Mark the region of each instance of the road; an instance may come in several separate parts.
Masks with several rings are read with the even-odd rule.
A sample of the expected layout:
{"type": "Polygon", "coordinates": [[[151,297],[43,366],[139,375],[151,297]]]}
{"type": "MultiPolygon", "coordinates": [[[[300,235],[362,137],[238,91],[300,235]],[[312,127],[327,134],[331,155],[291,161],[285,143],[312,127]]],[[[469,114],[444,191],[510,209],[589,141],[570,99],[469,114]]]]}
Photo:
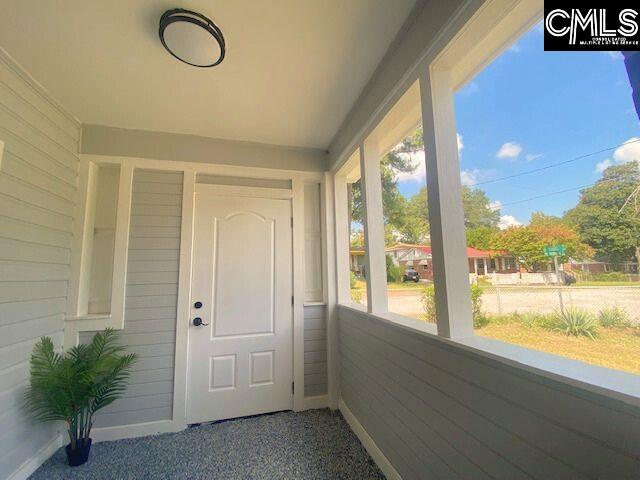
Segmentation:
{"type": "MultiPolygon", "coordinates": [[[[497,294],[495,287],[484,287],[483,300],[483,311],[489,314],[507,314],[517,312],[534,311],[544,313],[549,313],[559,308],[560,303],[558,287],[538,286],[500,287],[497,294]]],[[[640,324],[640,288],[636,286],[615,286],[611,287],[601,286],[590,287],[570,286],[561,289],[564,306],[580,308],[596,313],[602,308],[615,306],[625,309],[634,324],[640,324]]],[[[389,311],[418,318],[422,315],[421,290],[388,290],[389,311]]]]}

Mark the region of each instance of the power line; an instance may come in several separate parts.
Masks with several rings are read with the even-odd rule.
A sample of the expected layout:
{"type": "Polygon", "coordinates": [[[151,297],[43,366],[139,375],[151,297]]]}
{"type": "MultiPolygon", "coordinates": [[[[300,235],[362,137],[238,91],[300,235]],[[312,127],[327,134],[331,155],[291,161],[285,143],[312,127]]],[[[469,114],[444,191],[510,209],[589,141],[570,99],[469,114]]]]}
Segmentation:
{"type": "Polygon", "coordinates": [[[616,146],[585,154],[566,160],[529,170],[491,180],[487,180],[482,182],[474,183],[473,186],[477,186],[495,183],[509,179],[515,178],[535,173],[568,164],[602,153],[613,150],[626,145],[638,142],[640,142],[640,138],[628,141],[616,146]]]}
{"type": "Polygon", "coordinates": [[[599,184],[605,183],[618,180],[625,178],[637,177],[638,173],[630,176],[628,175],[622,175],[604,180],[600,180],[596,182],[589,184],[556,191],[543,194],[515,201],[504,203],[491,208],[492,210],[496,211],[506,206],[524,203],[537,199],[544,198],[582,189],[594,186],[594,185],[599,184]]]}

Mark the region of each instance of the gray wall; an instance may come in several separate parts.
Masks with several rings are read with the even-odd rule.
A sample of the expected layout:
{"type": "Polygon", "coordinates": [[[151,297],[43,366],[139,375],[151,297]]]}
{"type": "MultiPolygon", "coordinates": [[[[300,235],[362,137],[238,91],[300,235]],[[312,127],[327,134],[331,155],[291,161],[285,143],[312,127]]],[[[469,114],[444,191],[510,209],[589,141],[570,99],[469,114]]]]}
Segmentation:
{"type": "MultiPolygon", "coordinates": [[[[106,408],[97,415],[95,427],[122,425],[172,419],[172,411],[176,316],[178,283],[182,190],[182,173],[136,170],[134,174],[128,262],[125,327],[120,336],[122,343],[139,356],[138,363],[134,366],[129,388],[124,397],[106,408]]],[[[85,342],[90,338],[90,334],[82,334],[81,339],[85,342]]]]}
{"type": "Polygon", "coordinates": [[[54,425],[36,425],[22,411],[24,388],[29,378],[29,358],[33,347],[40,336],[49,335],[58,348],[62,345],[72,233],[73,212],[77,189],[79,124],[53,103],[18,70],[10,64],[0,52],[0,139],[5,145],[0,172],[0,478],[5,478],[56,437],[54,425]]]}
{"type": "Polygon", "coordinates": [[[640,478],[640,408],[557,382],[423,335],[410,332],[369,315],[346,308],[339,308],[341,374],[341,395],[347,405],[404,479],[423,478],[504,478],[574,479],[581,478],[624,479],[640,478]]]}
{"type": "Polygon", "coordinates": [[[304,368],[305,376],[305,397],[310,397],[319,395],[323,395],[327,393],[327,347],[326,324],[326,307],[322,305],[316,306],[306,306],[304,309],[305,325],[304,332],[304,356],[305,364],[304,368]]]}
{"type": "Polygon", "coordinates": [[[82,140],[81,153],[89,154],[139,157],[166,160],[208,163],[306,171],[324,171],[326,164],[326,152],[322,150],[275,146],[249,142],[222,140],[190,135],[155,132],[85,124],[82,128],[82,140]]]}

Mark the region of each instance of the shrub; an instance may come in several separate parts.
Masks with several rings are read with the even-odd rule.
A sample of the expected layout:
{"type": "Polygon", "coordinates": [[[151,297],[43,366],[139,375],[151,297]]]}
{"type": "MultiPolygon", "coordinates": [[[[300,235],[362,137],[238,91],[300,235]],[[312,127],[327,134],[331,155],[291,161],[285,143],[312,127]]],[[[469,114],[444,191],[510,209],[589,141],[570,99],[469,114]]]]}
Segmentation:
{"type": "Polygon", "coordinates": [[[628,313],[624,309],[620,307],[615,306],[613,307],[606,307],[600,310],[598,314],[598,320],[600,325],[607,328],[612,327],[624,327],[631,326],[631,322],[628,313]]]}
{"type": "Polygon", "coordinates": [[[527,327],[537,327],[551,329],[555,328],[557,324],[555,314],[546,314],[534,312],[525,312],[521,314],[517,314],[518,319],[527,327]]]}
{"type": "Polygon", "coordinates": [[[558,311],[554,314],[556,324],[555,327],[556,330],[564,331],[568,335],[577,336],[586,336],[594,340],[597,335],[598,322],[597,317],[585,310],[576,308],[570,308],[558,311]]]}
{"type": "Polygon", "coordinates": [[[421,301],[423,308],[424,313],[424,317],[427,322],[434,323],[436,322],[435,300],[434,298],[435,290],[434,285],[428,285],[423,291],[421,297],[421,301]]]}
{"type": "Polygon", "coordinates": [[[620,282],[629,281],[629,276],[621,272],[604,272],[600,273],[593,274],[594,281],[620,282]]]}
{"type": "Polygon", "coordinates": [[[356,274],[352,271],[350,271],[350,289],[352,289],[356,288],[357,284],[357,279],[356,274]]]}
{"type": "Polygon", "coordinates": [[[400,267],[395,264],[391,256],[387,254],[386,257],[386,268],[387,282],[393,282],[400,283],[402,280],[402,272],[400,267]]]}
{"type": "Polygon", "coordinates": [[[360,290],[350,290],[351,300],[355,303],[362,303],[364,293],[360,290]]]}
{"type": "MultiPolygon", "coordinates": [[[[474,328],[480,328],[488,324],[489,320],[482,311],[482,297],[483,289],[473,284],[470,289],[472,305],[472,313],[474,328]]],[[[434,285],[428,285],[423,291],[421,298],[424,313],[424,317],[427,322],[435,323],[436,321],[435,298],[434,300],[435,290],[434,285]]]]}

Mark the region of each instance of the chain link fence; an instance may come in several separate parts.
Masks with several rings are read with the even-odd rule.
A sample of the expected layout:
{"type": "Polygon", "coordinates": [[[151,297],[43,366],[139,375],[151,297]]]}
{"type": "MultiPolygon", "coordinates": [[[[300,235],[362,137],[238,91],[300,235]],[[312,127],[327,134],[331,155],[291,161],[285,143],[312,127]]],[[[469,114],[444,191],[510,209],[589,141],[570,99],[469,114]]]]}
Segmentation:
{"type": "Polygon", "coordinates": [[[633,324],[640,325],[640,283],[631,283],[627,286],[622,285],[608,286],[582,286],[578,285],[564,286],[547,285],[543,286],[533,285],[503,286],[482,286],[482,309],[488,315],[505,315],[530,312],[541,313],[550,313],[566,308],[579,308],[596,315],[603,309],[616,308],[624,310],[633,324]]]}

